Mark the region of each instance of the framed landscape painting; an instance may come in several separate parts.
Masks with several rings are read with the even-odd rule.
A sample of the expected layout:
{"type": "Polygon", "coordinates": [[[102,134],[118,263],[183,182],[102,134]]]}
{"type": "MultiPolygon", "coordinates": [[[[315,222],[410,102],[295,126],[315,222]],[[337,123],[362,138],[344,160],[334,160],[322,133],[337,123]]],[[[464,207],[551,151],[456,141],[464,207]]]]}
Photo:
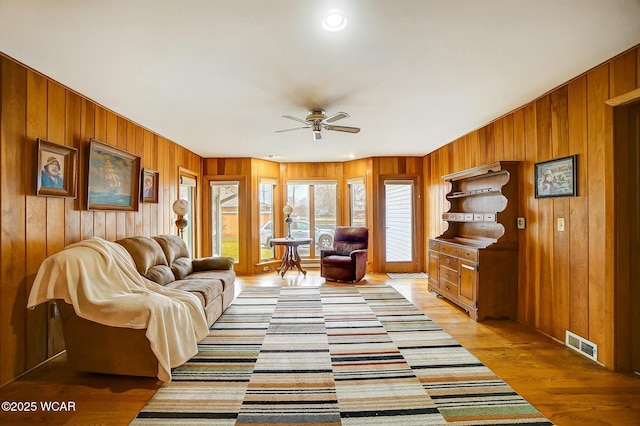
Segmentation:
{"type": "Polygon", "coordinates": [[[111,145],[93,139],[89,142],[88,191],[88,210],[94,210],[137,211],[139,202],[140,164],[140,157],[111,145]]]}
{"type": "Polygon", "coordinates": [[[577,179],[576,166],[577,156],[574,155],[537,163],[534,165],[535,173],[535,198],[574,196],[576,195],[576,185],[577,179]]]}
{"type": "Polygon", "coordinates": [[[77,174],[78,169],[77,162],[78,152],[76,148],[61,145],[38,138],[37,139],[37,166],[36,189],[36,195],[41,196],[52,196],[76,198],[77,174]]]}

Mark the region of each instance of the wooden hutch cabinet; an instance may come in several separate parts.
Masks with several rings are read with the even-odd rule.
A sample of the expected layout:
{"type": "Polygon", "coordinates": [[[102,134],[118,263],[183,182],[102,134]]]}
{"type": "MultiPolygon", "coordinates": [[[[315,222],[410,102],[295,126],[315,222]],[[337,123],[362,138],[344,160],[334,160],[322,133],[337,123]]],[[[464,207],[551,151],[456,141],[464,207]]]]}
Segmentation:
{"type": "Polygon", "coordinates": [[[448,224],[448,230],[437,238],[429,239],[428,254],[429,290],[451,301],[467,311],[475,321],[489,318],[517,320],[518,254],[518,232],[517,227],[519,162],[497,162],[442,176],[450,187],[446,196],[451,208],[442,217],[448,224]]]}

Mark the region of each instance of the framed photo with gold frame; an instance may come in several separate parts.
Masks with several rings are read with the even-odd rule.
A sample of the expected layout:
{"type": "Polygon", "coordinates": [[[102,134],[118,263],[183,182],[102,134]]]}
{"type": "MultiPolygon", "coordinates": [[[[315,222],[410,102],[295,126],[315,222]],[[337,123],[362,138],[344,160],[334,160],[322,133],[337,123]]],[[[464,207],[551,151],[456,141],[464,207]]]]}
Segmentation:
{"type": "Polygon", "coordinates": [[[159,181],[159,173],[154,170],[143,168],[141,176],[141,199],[143,203],[158,203],[159,181]]]}
{"type": "Polygon", "coordinates": [[[139,204],[140,164],[140,157],[121,149],[94,139],[90,139],[89,146],[88,182],[87,191],[87,209],[95,210],[137,211],[139,204]]]}
{"type": "Polygon", "coordinates": [[[36,195],[43,196],[63,197],[76,198],[77,189],[78,169],[77,161],[78,155],[78,149],[37,138],[37,164],[36,195]]]}

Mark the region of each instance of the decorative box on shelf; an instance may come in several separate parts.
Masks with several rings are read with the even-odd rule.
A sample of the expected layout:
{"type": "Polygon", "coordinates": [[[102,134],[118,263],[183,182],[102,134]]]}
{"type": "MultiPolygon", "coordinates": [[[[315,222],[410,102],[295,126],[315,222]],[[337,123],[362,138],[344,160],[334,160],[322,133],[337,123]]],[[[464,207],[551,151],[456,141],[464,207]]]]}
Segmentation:
{"type": "Polygon", "coordinates": [[[518,250],[518,237],[517,222],[519,162],[497,162],[442,176],[450,187],[446,197],[451,207],[441,216],[448,224],[448,229],[442,235],[430,240],[428,245],[429,271],[429,289],[463,308],[475,321],[491,318],[517,320],[518,250]]]}

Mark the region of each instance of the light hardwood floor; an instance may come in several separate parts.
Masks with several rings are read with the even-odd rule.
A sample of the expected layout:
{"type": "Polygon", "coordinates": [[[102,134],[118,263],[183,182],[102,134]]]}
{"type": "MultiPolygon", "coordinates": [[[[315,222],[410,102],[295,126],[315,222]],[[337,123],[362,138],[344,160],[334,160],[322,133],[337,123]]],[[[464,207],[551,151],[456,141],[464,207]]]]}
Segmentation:
{"type": "MultiPolygon", "coordinates": [[[[460,309],[428,292],[426,288],[426,280],[389,280],[385,274],[369,273],[359,285],[376,284],[390,284],[417,306],[557,425],[612,425],[621,426],[640,425],[640,377],[611,372],[547,337],[517,322],[499,321],[474,322],[460,309]]],[[[45,412],[40,408],[34,413],[0,412],[0,424],[95,425],[127,425],[160,387],[160,382],[151,378],[139,378],[77,373],[68,369],[64,353],[0,389],[0,401],[33,402],[39,403],[50,401],[75,403],[75,411],[45,412]]],[[[307,277],[289,272],[284,279],[274,274],[238,278],[238,292],[249,286],[298,286],[345,285],[326,283],[316,270],[309,270],[307,277]]]]}

